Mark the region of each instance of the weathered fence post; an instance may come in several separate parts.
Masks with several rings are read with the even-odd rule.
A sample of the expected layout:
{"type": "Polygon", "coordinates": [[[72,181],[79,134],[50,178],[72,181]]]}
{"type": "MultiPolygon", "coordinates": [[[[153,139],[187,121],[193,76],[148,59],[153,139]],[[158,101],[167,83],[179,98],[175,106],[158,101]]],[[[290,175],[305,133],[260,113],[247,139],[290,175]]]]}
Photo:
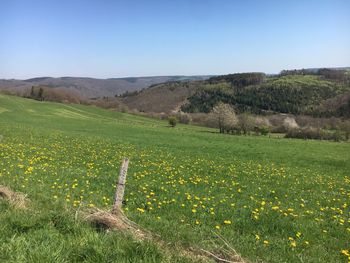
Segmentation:
{"type": "Polygon", "coordinates": [[[116,184],[116,190],[115,194],[114,203],[112,210],[112,214],[117,214],[122,211],[121,210],[123,199],[125,187],[126,178],[129,161],[129,159],[128,158],[124,158],[120,169],[119,178],[116,184]]]}

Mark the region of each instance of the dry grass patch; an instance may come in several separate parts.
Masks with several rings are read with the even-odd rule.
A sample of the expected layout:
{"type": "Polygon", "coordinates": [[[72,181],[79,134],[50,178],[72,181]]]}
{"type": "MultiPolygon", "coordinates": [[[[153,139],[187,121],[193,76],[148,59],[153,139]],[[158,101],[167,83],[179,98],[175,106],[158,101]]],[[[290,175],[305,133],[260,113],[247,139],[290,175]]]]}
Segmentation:
{"type": "Polygon", "coordinates": [[[25,194],[19,192],[15,192],[10,189],[10,188],[0,185],[0,198],[5,200],[12,206],[16,208],[23,209],[27,208],[29,201],[25,194]]]}
{"type": "Polygon", "coordinates": [[[132,236],[138,240],[142,240],[144,239],[151,238],[151,233],[143,229],[135,223],[130,220],[125,216],[123,212],[119,210],[117,213],[114,213],[98,209],[99,208],[90,208],[82,212],[83,219],[89,222],[96,227],[101,229],[119,231],[130,233],[132,236]]]}

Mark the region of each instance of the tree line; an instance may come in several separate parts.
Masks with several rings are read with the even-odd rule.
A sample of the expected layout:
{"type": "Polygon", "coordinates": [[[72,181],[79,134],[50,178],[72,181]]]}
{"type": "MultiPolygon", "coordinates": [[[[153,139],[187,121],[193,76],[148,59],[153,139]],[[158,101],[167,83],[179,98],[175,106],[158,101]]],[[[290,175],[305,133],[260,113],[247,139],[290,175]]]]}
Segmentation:
{"type": "Polygon", "coordinates": [[[232,86],[240,88],[240,87],[244,87],[246,86],[259,84],[263,83],[266,77],[267,76],[263,73],[257,73],[254,72],[250,73],[240,73],[224,75],[212,77],[207,81],[211,84],[214,84],[220,82],[227,82],[231,84],[232,86]]]}
{"type": "Polygon", "coordinates": [[[314,69],[316,70],[308,69],[302,69],[286,70],[282,70],[279,75],[281,76],[300,75],[313,75],[320,76],[326,79],[335,81],[343,83],[350,83],[350,75],[348,70],[342,69],[336,69],[323,68],[319,69],[314,69]]]}

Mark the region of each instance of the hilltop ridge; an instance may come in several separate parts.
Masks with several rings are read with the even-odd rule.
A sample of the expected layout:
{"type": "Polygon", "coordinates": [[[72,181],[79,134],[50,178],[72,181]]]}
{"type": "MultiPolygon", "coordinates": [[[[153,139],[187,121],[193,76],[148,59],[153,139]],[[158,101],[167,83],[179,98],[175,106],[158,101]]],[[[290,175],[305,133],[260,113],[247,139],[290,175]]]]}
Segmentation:
{"type": "Polygon", "coordinates": [[[72,92],[85,99],[103,97],[114,96],[117,94],[121,94],[127,91],[131,92],[140,90],[148,87],[154,84],[176,81],[181,81],[200,80],[209,78],[211,76],[161,76],[139,77],[110,78],[106,79],[101,79],[85,77],[60,77],[56,78],[50,77],[40,77],[23,80],[11,79],[0,79],[0,90],[21,93],[33,86],[46,86],[52,88],[60,88],[72,92]]]}

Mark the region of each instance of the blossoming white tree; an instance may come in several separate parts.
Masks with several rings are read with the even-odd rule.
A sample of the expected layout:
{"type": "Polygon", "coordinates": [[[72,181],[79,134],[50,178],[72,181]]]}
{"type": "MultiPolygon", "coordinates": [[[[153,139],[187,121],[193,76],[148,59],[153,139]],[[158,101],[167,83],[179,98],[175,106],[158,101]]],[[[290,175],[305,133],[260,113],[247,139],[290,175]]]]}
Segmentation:
{"type": "Polygon", "coordinates": [[[213,109],[211,114],[215,119],[218,125],[218,126],[220,133],[224,133],[225,131],[229,131],[233,129],[238,123],[238,119],[233,108],[228,104],[227,104],[220,102],[213,109]]]}

